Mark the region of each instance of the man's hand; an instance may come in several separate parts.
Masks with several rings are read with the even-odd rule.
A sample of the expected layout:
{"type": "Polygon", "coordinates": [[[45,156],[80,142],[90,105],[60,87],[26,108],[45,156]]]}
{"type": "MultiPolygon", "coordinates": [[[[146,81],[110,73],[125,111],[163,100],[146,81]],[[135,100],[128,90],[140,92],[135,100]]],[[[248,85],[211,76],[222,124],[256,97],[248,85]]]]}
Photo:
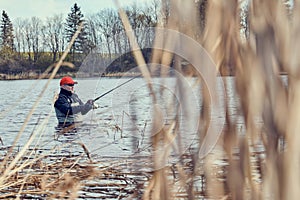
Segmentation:
{"type": "Polygon", "coordinates": [[[87,101],[87,104],[89,104],[93,105],[94,101],[95,100],[91,99],[87,101]]]}
{"type": "Polygon", "coordinates": [[[88,111],[92,109],[93,109],[93,105],[94,101],[91,99],[87,101],[85,105],[85,107],[88,111]]]}
{"type": "Polygon", "coordinates": [[[93,109],[95,109],[99,108],[99,105],[95,103],[93,103],[93,109]]]}

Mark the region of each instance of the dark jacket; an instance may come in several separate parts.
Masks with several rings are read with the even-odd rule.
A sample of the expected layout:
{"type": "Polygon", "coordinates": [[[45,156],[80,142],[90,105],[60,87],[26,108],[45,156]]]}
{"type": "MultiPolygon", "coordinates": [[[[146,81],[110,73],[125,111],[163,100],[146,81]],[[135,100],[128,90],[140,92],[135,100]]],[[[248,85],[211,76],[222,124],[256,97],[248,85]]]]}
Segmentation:
{"type": "Polygon", "coordinates": [[[77,95],[71,92],[61,88],[61,90],[59,94],[59,96],[54,105],[57,119],[58,119],[59,126],[68,126],[72,124],[74,124],[74,122],[79,122],[82,120],[78,119],[82,113],[83,116],[84,115],[89,112],[92,108],[92,104],[91,103],[87,103],[85,104],[81,101],[77,95]]]}

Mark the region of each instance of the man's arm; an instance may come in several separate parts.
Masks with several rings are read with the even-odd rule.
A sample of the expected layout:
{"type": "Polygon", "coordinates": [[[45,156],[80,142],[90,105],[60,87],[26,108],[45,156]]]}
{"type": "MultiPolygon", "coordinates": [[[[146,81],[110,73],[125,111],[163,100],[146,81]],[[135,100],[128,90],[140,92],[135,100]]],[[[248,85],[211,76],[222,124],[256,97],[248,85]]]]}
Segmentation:
{"type": "Polygon", "coordinates": [[[81,112],[82,115],[84,115],[88,113],[93,107],[93,101],[91,100],[89,100],[84,104],[79,97],[75,94],[73,94],[73,100],[74,98],[75,102],[77,102],[80,104],[76,106],[72,106],[73,112],[75,114],[81,112]]]}

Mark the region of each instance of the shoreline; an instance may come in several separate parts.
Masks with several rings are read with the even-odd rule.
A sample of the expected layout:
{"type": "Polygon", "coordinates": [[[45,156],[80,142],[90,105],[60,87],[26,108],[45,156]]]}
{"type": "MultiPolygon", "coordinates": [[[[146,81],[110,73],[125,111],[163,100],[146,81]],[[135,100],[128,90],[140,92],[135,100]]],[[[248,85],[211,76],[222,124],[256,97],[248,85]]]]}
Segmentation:
{"type": "MultiPolygon", "coordinates": [[[[67,73],[63,73],[55,75],[54,79],[59,79],[65,76],[70,76],[76,78],[86,78],[109,77],[113,78],[124,77],[132,77],[140,75],[140,73],[126,73],[118,72],[120,73],[101,74],[103,75],[95,74],[89,74],[67,73]]],[[[4,81],[23,80],[35,80],[40,79],[40,78],[42,75],[42,73],[38,74],[39,73],[26,72],[28,73],[10,74],[5,74],[1,73],[0,76],[0,81],[4,81]]],[[[51,74],[47,74],[46,76],[41,79],[49,79],[51,74]]]]}
{"type": "MultiPolygon", "coordinates": [[[[76,73],[72,73],[68,72],[70,73],[64,73],[58,74],[53,78],[55,79],[59,79],[63,77],[64,76],[70,76],[76,78],[88,78],[107,77],[114,78],[127,77],[131,77],[138,76],[141,74],[139,73],[129,73],[123,72],[104,74],[101,75],[97,74],[85,74],[79,73],[81,74],[76,73]]],[[[4,81],[23,80],[35,80],[40,79],[40,78],[42,75],[42,73],[38,74],[39,73],[27,72],[26,73],[12,74],[5,74],[1,73],[0,76],[0,81],[4,81]]],[[[280,72],[278,75],[280,76],[287,75],[289,74],[286,72],[280,72]]],[[[43,79],[49,79],[51,74],[47,74],[43,79]]],[[[224,75],[221,77],[233,77],[236,75],[224,75]]],[[[158,76],[153,76],[156,77],[158,76]]]]}

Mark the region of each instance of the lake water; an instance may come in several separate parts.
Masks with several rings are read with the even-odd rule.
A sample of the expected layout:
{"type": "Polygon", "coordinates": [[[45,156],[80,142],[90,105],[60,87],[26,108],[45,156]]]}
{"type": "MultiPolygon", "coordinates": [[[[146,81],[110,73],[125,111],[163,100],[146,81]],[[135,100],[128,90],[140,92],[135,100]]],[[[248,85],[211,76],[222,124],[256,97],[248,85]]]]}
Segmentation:
{"type": "MultiPolygon", "coordinates": [[[[16,151],[25,145],[31,135],[35,134],[34,141],[30,144],[30,148],[39,149],[42,154],[51,155],[47,161],[51,162],[66,156],[83,154],[83,145],[87,148],[93,161],[100,167],[113,163],[120,168],[120,176],[127,180],[123,181],[116,177],[109,180],[105,177],[97,181],[98,187],[92,184],[82,189],[79,196],[85,199],[106,198],[115,199],[117,195],[128,197],[137,185],[147,182],[146,173],[151,174],[153,170],[149,156],[153,155],[151,144],[151,137],[162,128],[172,126],[172,122],[176,117],[180,125],[179,129],[182,151],[175,152],[173,157],[168,158],[168,164],[177,162],[176,158],[193,149],[197,149],[199,142],[197,135],[199,114],[202,108],[201,85],[196,79],[185,79],[183,83],[178,84],[175,78],[162,79],[158,78],[153,78],[153,92],[157,98],[155,103],[144,79],[136,78],[98,100],[100,108],[90,111],[84,118],[83,124],[79,127],[76,133],[58,134],[56,130],[57,122],[53,105],[54,96],[59,92],[59,79],[52,80],[48,88],[44,91],[47,80],[0,81],[0,90],[1,94],[0,105],[0,136],[2,141],[0,154],[1,158],[6,154],[7,148],[12,145],[34,104],[38,100],[40,93],[45,91],[27,124],[17,143],[16,151]],[[126,181],[126,187],[122,185],[118,186],[114,189],[109,186],[108,180],[114,184],[126,181]],[[156,129],[152,130],[152,124],[156,122],[156,129]],[[159,111],[153,116],[153,108],[159,111]],[[111,191],[104,195],[102,191],[111,191]],[[135,182],[128,185],[128,180],[135,182]],[[126,188],[121,193],[119,188],[126,188]],[[182,95],[177,94],[180,89],[182,95]]],[[[75,86],[76,92],[85,103],[88,99],[92,99],[129,80],[129,78],[96,78],[92,79],[78,79],[79,84],[75,86]]],[[[227,87],[226,97],[228,101],[229,113],[230,117],[236,119],[238,134],[245,134],[244,122],[239,110],[239,97],[235,92],[234,77],[218,78],[217,94],[222,97],[224,91],[221,83],[226,83],[227,87]]],[[[217,125],[224,123],[224,110],[220,110],[212,115],[211,121],[217,125]]],[[[222,174],[226,173],[223,168],[227,164],[223,159],[215,162],[222,174]]],[[[199,191],[203,192],[203,180],[200,176],[199,183],[195,183],[195,187],[200,187],[199,191]]],[[[213,147],[219,137],[218,133],[212,139],[208,151],[213,147]]],[[[254,172],[253,177],[259,184],[261,180],[260,173],[254,172]]],[[[263,154],[264,148],[256,148],[256,154],[263,154]]],[[[255,153],[251,162],[257,162],[255,153]]],[[[258,118],[257,123],[262,125],[262,120],[258,118]]],[[[287,83],[287,77],[282,77],[284,82],[287,83]]],[[[204,194],[198,194],[202,198],[204,194]]],[[[222,129],[216,131],[220,133],[222,129]]],[[[188,158],[183,155],[183,159],[188,158]]]]}
{"type": "MultiPolygon", "coordinates": [[[[2,142],[0,156],[4,156],[7,151],[6,147],[10,147],[13,143],[33,106],[42,91],[44,92],[25,129],[17,142],[17,150],[24,146],[32,134],[36,135],[29,148],[38,149],[43,154],[61,157],[80,154],[84,152],[82,145],[87,148],[93,161],[103,164],[118,163],[119,169],[121,165],[130,179],[141,183],[145,182],[144,172],[151,173],[152,169],[149,160],[141,159],[153,155],[151,144],[151,136],[165,126],[170,127],[177,116],[180,126],[180,139],[182,151],[174,152],[174,159],[168,159],[167,163],[174,163],[178,161],[176,157],[180,156],[194,148],[198,147],[199,141],[197,135],[199,114],[201,109],[201,84],[195,79],[186,79],[179,86],[175,78],[153,78],[153,91],[156,97],[155,103],[144,79],[136,78],[98,100],[99,108],[91,111],[85,116],[82,124],[75,133],[58,134],[56,130],[57,121],[53,105],[54,96],[59,93],[59,79],[52,80],[48,88],[44,90],[47,80],[34,80],[0,81],[0,90],[1,94],[0,105],[0,135],[2,142]],[[157,122],[155,131],[152,128],[152,123],[157,122]],[[153,108],[160,111],[153,116],[153,108]],[[177,95],[180,88],[183,95],[177,95]],[[133,175],[136,171],[141,174],[133,175]],[[134,157],[134,161],[128,161],[134,157]]],[[[94,98],[129,80],[129,78],[95,78],[93,79],[78,79],[79,84],[75,86],[75,91],[84,102],[94,98]]],[[[222,83],[226,82],[227,86],[226,98],[228,98],[230,117],[237,119],[239,131],[242,135],[244,130],[243,119],[239,113],[239,99],[235,92],[234,85],[234,77],[228,77],[222,78],[218,77],[217,95],[223,96],[222,83]]],[[[99,195],[94,186],[85,188],[81,195],[83,199],[108,197],[99,195]]],[[[210,118],[215,124],[224,123],[224,110],[221,109],[210,118]]],[[[106,186],[108,179],[98,181],[99,188],[105,190],[111,186],[106,186]]],[[[122,195],[127,196],[132,192],[133,188],[128,184],[122,195]]],[[[213,136],[213,140],[207,151],[211,149],[217,141],[219,134],[213,136]]],[[[111,189],[112,200],[115,194],[122,194],[111,189]]],[[[224,166],[224,161],[217,163],[220,167],[224,166]]],[[[118,178],[112,182],[120,182],[118,178]]],[[[199,182],[199,187],[204,186],[199,182]]],[[[218,133],[222,132],[221,128],[218,133]]]]}
{"type": "MultiPolygon", "coordinates": [[[[140,78],[136,78],[105,96],[97,101],[101,108],[91,111],[85,116],[83,125],[78,129],[77,133],[66,135],[57,135],[55,129],[57,122],[53,105],[53,98],[59,91],[59,79],[52,80],[42,96],[17,144],[22,147],[31,135],[36,131],[37,135],[36,140],[31,144],[51,149],[55,146],[70,144],[67,149],[79,149],[74,143],[80,142],[86,146],[94,157],[105,157],[141,155],[149,155],[149,141],[151,137],[151,124],[158,116],[152,117],[153,108],[158,107],[161,114],[161,127],[166,124],[170,123],[178,114],[178,110],[180,110],[181,130],[185,134],[183,143],[185,148],[190,145],[196,140],[196,133],[198,126],[197,120],[199,116],[200,107],[202,99],[199,92],[201,87],[199,83],[193,79],[187,79],[184,88],[184,95],[178,98],[178,88],[175,78],[153,79],[153,87],[157,97],[157,101],[154,106],[150,92],[144,79],[140,78]],[[177,106],[183,105],[181,111],[177,106]]],[[[16,81],[0,81],[0,88],[1,95],[0,106],[0,124],[2,128],[0,134],[4,147],[12,144],[27,116],[43,90],[47,80],[18,80],[16,81]]],[[[93,79],[78,79],[79,84],[75,86],[75,91],[84,102],[95,98],[130,79],[128,78],[95,78],[93,79]]],[[[234,78],[228,77],[224,79],[227,82],[229,90],[227,97],[229,99],[231,116],[237,116],[237,97],[234,91],[234,78]]],[[[222,82],[221,77],[218,82],[222,82]]],[[[242,117],[240,121],[242,125],[242,117]]]]}

